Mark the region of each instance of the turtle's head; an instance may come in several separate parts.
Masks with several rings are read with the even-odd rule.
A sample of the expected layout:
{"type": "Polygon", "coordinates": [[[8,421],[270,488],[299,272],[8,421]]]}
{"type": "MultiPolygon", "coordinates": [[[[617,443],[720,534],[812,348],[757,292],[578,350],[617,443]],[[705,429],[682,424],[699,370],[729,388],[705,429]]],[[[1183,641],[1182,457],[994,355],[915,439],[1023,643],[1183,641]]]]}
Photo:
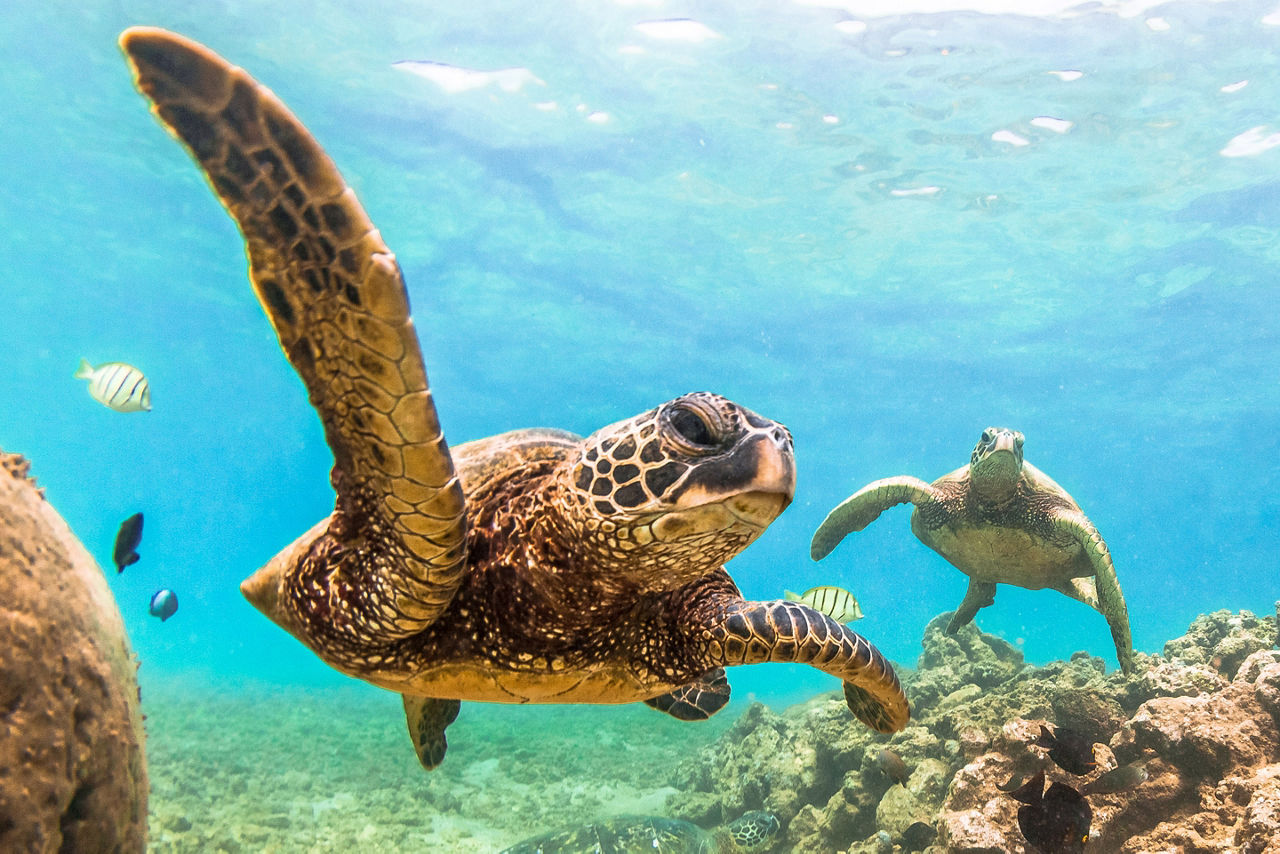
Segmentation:
{"type": "Polygon", "coordinates": [[[1024,436],[1020,432],[999,427],[990,427],[984,430],[970,457],[970,482],[981,500],[1000,502],[1012,496],[1022,471],[1024,436]]]}
{"type": "Polygon", "coordinates": [[[580,453],[565,472],[569,521],[594,558],[605,570],[613,570],[648,589],[673,589],[713,571],[751,542],[791,503],[795,486],[795,467],[791,435],[783,426],[712,393],[690,393],[630,419],[605,427],[583,441],[580,453]]]}
{"type": "Polygon", "coordinates": [[[736,848],[730,850],[746,852],[762,849],[780,831],[780,823],[773,813],[761,810],[754,810],[747,813],[729,824],[726,829],[736,848]]]}

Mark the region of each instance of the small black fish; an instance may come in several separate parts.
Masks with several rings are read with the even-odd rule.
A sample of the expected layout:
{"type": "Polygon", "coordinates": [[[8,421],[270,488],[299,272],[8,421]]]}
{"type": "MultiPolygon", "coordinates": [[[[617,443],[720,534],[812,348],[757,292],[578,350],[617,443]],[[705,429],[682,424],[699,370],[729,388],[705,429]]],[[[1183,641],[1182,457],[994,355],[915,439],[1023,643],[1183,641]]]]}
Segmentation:
{"type": "Polygon", "coordinates": [[[1040,770],[1023,784],[1009,791],[1009,796],[1024,804],[1033,805],[1039,804],[1043,798],[1045,778],[1045,772],[1040,770]]]}
{"type": "MultiPolygon", "coordinates": [[[[1001,792],[1008,793],[1012,793],[1021,788],[1028,779],[1024,774],[1014,773],[1005,783],[996,785],[1001,792]]],[[[1043,782],[1040,787],[1043,788],[1043,782]]]]}
{"type": "Polygon", "coordinates": [[[168,588],[162,588],[152,596],[149,607],[149,613],[153,616],[159,617],[163,623],[178,610],[178,600],[176,594],[168,588]]]}
{"type": "Polygon", "coordinates": [[[1117,793],[1130,789],[1148,780],[1148,774],[1143,763],[1139,762],[1115,768],[1101,775],[1097,778],[1083,785],[1080,790],[1082,795],[1097,795],[1117,793]]]}
{"type": "Polygon", "coordinates": [[[1093,743],[1088,737],[1077,731],[1059,726],[1054,733],[1041,724],[1039,737],[1031,744],[1035,746],[1049,749],[1049,758],[1062,769],[1077,775],[1084,775],[1097,768],[1098,764],[1095,760],[1093,743]]]}
{"type": "Polygon", "coordinates": [[[902,758],[893,750],[889,748],[883,748],[877,756],[877,763],[880,769],[893,781],[905,787],[909,776],[909,772],[902,758]]]}
{"type": "Polygon", "coordinates": [[[1009,795],[1026,805],[1019,808],[1017,816],[1020,831],[1034,850],[1043,854],[1076,854],[1083,851],[1088,838],[1092,815],[1091,809],[1082,795],[1072,787],[1056,782],[1044,791],[1044,772],[1040,771],[1025,785],[1009,795]]]}
{"type": "Polygon", "coordinates": [[[136,550],[141,540],[143,525],[143,514],[139,512],[129,517],[121,523],[115,539],[113,554],[113,560],[117,568],[118,573],[139,560],[139,555],[136,550]]]}
{"type": "Polygon", "coordinates": [[[928,847],[933,842],[937,835],[935,827],[927,822],[917,821],[908,826],[902,835],[901,842],[906,851],[911,852],[921,851],[928,847]]]}

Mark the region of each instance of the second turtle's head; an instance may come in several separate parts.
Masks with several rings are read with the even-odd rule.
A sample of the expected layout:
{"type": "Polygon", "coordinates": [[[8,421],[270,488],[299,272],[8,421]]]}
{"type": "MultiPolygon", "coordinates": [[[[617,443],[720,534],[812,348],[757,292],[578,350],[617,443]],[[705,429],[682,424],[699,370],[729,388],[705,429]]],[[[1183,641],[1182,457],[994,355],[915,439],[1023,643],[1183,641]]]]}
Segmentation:
{"type": "Polygon", "coordinates": [[[756,851],[764,848],[780,830],[780,823],[773,813],[761,810],[755,810],[747,813],[727,826],[727,832],[735,847],[729,850],[748,852],[756,851]]]}
{"type": "Polygon", "coordinates": [[[569,519],[586,550],[602,565],[650,589],[674,589],[716,569],[751,542],[789,505],[794,494],[796,474],[791,435],[783,426],[712,393],[689,393],[637,416],[599,430],[583,441],[579,454],[565,473],[569,519]]]}
{"type": "Polygon", "coordinates": [[[981,499],[999,501],[1012,496],[1022,472],[1024,435],[1020,432],[1000,427],[988,427],[982,434],[971,455],[969,480],[981,499]]]}

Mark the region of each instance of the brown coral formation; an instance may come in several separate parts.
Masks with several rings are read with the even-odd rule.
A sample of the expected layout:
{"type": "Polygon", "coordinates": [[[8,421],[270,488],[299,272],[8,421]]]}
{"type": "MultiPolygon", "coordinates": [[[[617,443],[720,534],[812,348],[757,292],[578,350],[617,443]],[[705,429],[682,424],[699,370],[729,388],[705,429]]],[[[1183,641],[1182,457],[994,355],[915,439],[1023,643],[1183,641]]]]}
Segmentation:
{"type": "Polygon", "coordinates": [[[776,851],[1031,854],[1017,824],[1018,803],[997,788],[1012,777],[1045,769],[1050,778],[1077,787],[1113,766],[1145,760],[1149,779],[1129,791],[1089,796],[1094,818],[1086,851],[1124,852],[1187,851],[1280,854],[1280,655],[1275,618],[1222,611],[1195,619],[1186,635],[1168,642],[1162,655],[1139,655],[1135,674],[1105,673],[1102,660],[1083,654],[1039,668],[1027,667],[1014,647],[969,625],[954,636],[945,636],[946,613],[927,626],[918,669],[902,675],[914,712],[911,726],[886,740],[852,725],[838,695],[823,697],[779,715],[755,704],[720,742],[683,764],[675,784],[694,793],[672,797],[669,809],[711,824],[753,808],[772,809],[784,823],[776,851]],[[1051,763],[1043,750],[1031,747],[1042,723],[1077,730],[1095,742],[1099,771],[1074,777],[1051,763]],[[876,755],[887,744],[900,755],[911,773],[904,787],[893,784],[880,769],[876,755]]]}
{"type": "Polygon", "coordinates": [[[27,464],[20,456],[0,453],[0,591],[0,850],[30,852],[127,852],[144,850],[146,842],[147,782],[136,672],[119,612],[99,567],[27,477],[27,464]]]}

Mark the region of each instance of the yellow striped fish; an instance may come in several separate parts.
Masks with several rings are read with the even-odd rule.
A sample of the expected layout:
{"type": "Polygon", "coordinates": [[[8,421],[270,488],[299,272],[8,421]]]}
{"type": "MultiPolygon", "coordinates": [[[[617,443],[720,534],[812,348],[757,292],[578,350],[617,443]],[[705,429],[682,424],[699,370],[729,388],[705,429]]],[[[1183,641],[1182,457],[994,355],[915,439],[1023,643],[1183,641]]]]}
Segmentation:
{"type": "Polygon", "coordinates": [[[848,623],[862,618],[863,614],[856,599],[849,591],[837,586],[816,586],[799,595],[784,589],[784,600],[803,603],[841,623],[848,623]]]}
{"type": "Polygon", "coordinates": [[[89,380],[88,391],[95,400],[118,412],[151,411],[149,383],[141,371],[127,363],[111,362],[94,367],[86,360],[82,358],[74,377],[89,380]]]}

